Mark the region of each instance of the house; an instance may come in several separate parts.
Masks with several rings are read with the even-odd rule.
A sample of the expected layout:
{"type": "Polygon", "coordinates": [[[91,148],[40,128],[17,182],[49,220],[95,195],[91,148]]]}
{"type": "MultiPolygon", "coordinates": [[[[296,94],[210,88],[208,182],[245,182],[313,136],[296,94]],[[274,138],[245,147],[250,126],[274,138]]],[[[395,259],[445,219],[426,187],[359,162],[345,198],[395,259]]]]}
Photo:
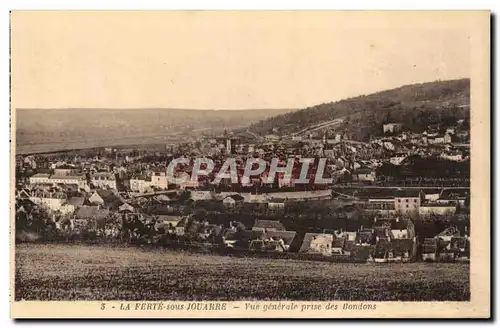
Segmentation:
{"type": "Polygon", "coordinates": [[[172,232],[172,233],[176,232],[176,228],[178,224],[184,219],[180,216],[168,215],[158,215],[156,220],[157,223],[155,227],[157,229],[162,228],[166,231],[172,232]]]}
{"type": "Polygon", "coordinates": [[[422,246],[422,260],[425,261],[435,261],[437,257],[438,247],[438,239],[436,238],[425,238],[423,243],[422,246]]]}
{"type": "Polygon", "coordinates": [[[66,202],[67,198],[66,194],[62,192],[44,191],[40,190],[36,190],[31,193],[29,200],[40,206],[48,209],[54,211],[59,211],[66,202]]]}
{"type": "Polygon", "coordinates": [[[197,180],[192,180],[190,175],[186,172],[179,172],[177,178],[180,179],[181,183],[178,185],[179,189],[183,190],[188,189],[195,189],[199,187],[199,181],[197,180]]]}
{"type": "Polygon", "coordinates": [[[451,240],[451,247],[455,252],[455,260],[460,261],[465,261],[469,260],[470,256],[470,242],[468,238],[469,237],[453,237],[451,240]]]}
{"type": "Polygon", "coordinates": [[[140,176],[136,176],[132,177],[129,181],[131,191],[136,192],[145,193],[152,186],[151,177],[148,177],[144,175],[138,175],[140,176]]]}
{"type": "Polygon", "coordinates": [[[289,248],[292,243],[296,237],[297,233],[294,231],[281,231],[269,230],[271,231],[266,231],[265,236],[264,234],[266,240],[277,241],[279,246],[279,250],[288,251],[289,248]]]}
{"type": "Polygon", "coordinates": [[[344,252],[344,248],[346,244],[346,242],[345,238],[334,238],[334,239],[332,243],[331,253],[334,254],[343,254],[344,252]]]}
{"type": "Polygon", "coordinates": [[[226,229],[222,235],[222,239],[223,243],[226,247],[237,248],[244,248],[249,249],[249,248],[253,241],[259,240],[263,240],[265,239],[264,235],[264,231],[248,230],[242,230],[226,229]]]}
{"type": "Polygon", "coordinates": [[[123,204],[122,205],[118,207],[118,211],[121,212],[133,212],[135,211],[134,207],[129,204],[125,203],[123,204]]]}
{"type": "Polygon", "coordinates": [[[200,191],[194,190],[190,192],[190,196],[193,201],[198,201],[211,200],[214,198],[213,193],[212,191],[200,191]]]}
{"type": "Polygon", "coordinates": [[[459,162],[463,160],[463,154],[460,152],[442,152],[440,156],[442,158],[450,161],[454,161],[459,162]]]}
{"type": "Polygon", "coordinates": [[[391,221],[390,230],[390,235],[391,239],[411,239],[415,237],[415,227],[413,223],[410,219],[406,219],[395,218],[397,219],[391,221]]]}
{"type": "Polygon", "coordinates": [[[399,154],[401,155],[396,155],[391,157],[389,161],[391,164],[396,165],[401,165],[401,164],[407,157],[407,155],[405,154],[399,154]]]}
{"type": "Polygon", "coordinates": [[[456,226],[452,225],[446,228],[437,235],[436,234],[435,238],[449,242],[451,242],[452,238],[456,237],[460,237],[461,233],[459,228],[456,226]]]}
{"type": "Polygon", "coordinates": [[[396,211],[395,212],[395,207],[394,200],[392,200],[392,202],[381,201],[365,202],[360,202],[355,204],[357,205],[367,212],[374,213],[386,216],[391,215],[393,215],[396,211]]]}
{"type": "Polygon", "coordinates": [[[463,188],[459,189],[443,189],[437,202],[446,204],[452,202],[453,202],[461,206],[466,206],[469,201],[470,195],[470,189],[468,188],[463,188]]]}
{"type": "Polygon", "coordinates": [[[357,234],[356,241],[356,245],[371,245],[375,243],[375,239],[374,230],[373,228],[365,228],[361,226],[357,234]]]}
{"type": "Polygon", "coordinates": [[[75,173],[75,168],[74,168],[66,165],[55,168],[53,171],[55,176],[69,176],[75,173]]]}
{"type": "Polygon", "coordinates": [[[254,223],[252,230],[257,231],[269,232],[270,231],[284,231],[286,230],[282,223],[280,221],[266,220],[260,220],[256,219],[254,223]]]}
{"type": "MultiPolygon", "coordinates": [[[[357,238],[358,231],[344,231],[342,228],[341,230],[335,231],[334,230],[334,234],[335,238],[344,238],[346,242],[349,241],[355,242],[357,238]]],[[[326,232],[325,230],[324,232],[326,232]]]]}
{"type": "Polygon", "coordinates": [[[432,202],[428,202],[420,205],[419,210],[419,216],[423,217],[433,215],[443,215],[454,214],[456,211],[457,207],[455,203],[454,202],[446,203],[432,202]]]}
{"type": "Polygon", "coordinates": [[[223,230],[223,226],[213,224],[209,224],[205,222],[198,230],[198,237],[205,240],[210,238],[210,241],[215,242],[217,239],[221,234],[223,230]]]}
{"type": "Polygon", "coordinates": [[[436,201],[439,199],[442,189],[425,189],[421,192],[423,192],[425,201],[436,201]]]}
{"type": "Polygon", "coordinates": [[[332,253],[332,246],[334,238],[332,234],[314,233],[306,233],[302,244],[300,248],[299,253],[315,254],[321,254],[325,256],[330,256],[332,253]]]}
{"type": "Polygon", "coordinates": [[[78,185],[79,188],[88,191],[89,189],[86,178],[84,174],[73,174],[75,175],[71,175],[61,176],[53,175],[49,177],[49,183],[51,183],[54,185],[60,184],[71,185],[78,185]]]}
{"type": "Polygon", "coordinates": [[[153,197],[153,200],[159,203],[167,203],[172,201],[172,198],[167,195],[163,194],[160,194],[153,197]]]}
{"type": "Polygon", "coordinates": [[[72,205],[76,208],[78,208],[84,205],[85,201],[85,198],[83,197],[72,197],[67,200],[67,203],[72,205]]]}
{"type": "Polygon", "coordinates": [[[166,173],[167,172],[154,172],[151,177],[151,186],[154,187],[161,189],[168,189],[169,184],[168,181],[168,177],[166,173]]]}
{"type": "Polygon", "coordinates": [[[409,213],[417,212],[418,213],[421,202],[422,195],[421,190],[411,189],[407,189],[403,190],[399,190],[397,191],[394,199],[396,212],[399,212],[404,214],[409,213]]]}
{"type": "Polygon", "coordinates": [[[186,232],[186,228],[189,220],[186,218],[182,218],[177,224],[175,227],[175,234],[179,236],[184,236],[186,232]]]}
{"type": "Polygon", "coordinates": [[[89,206],[85,205],[77,210],[71,224],[72,228],[76,230],[80,230],[84,228],[92,230],[96,229],[100,226],[104,226],[104,222],[109,216],[109,211],[98,206],[89,206]]]}
{"type": "Polygon", "coordinates": [[[356,176],[358,181],[362,183],[372,183],[376,180],[376,175],[374,171],[370,168],[365,168],[361,167],[353,171],[353,175],[356,176]]]}
{"type": "Polygon", "coordinates": [[[85,199],[86,198],[80,197],[72,197],[68,199],[67,199],[65,203],[63,204],[59,210],[62,214],[73,214],[76,210],[84,205],[85,199]]]}
{"type": "Polygon", "coordinates": [[[96,188],[102,188],[117,189],[116,178],[114,173],[110,172],[97,172],[99,173],[94,173],[90,175],[90,180],[92,185],[96,188]]]}
{"type": "Polygon", "coordinates": [[[284,252],[286,251],[285,246],[282,241],[270,240],[252,240],[250,243],[248,248],[251,250],[257,251],[274,252],[284,252]]]}
{"type": "Polygon", "coordinates": [[[452,135],[450,133],[446,133],[443,138],[443,142],[446,143],[451,143],[452,141],[452,135]]]}
{"type": "Polygon", "coordinates": [[[92,206],[84,205],[76,211],[75,215],[75,219],[89,219],[94,218],[101,219],[106,217],[109,215],[109,211],[105,209],[103,209],[98,206],[92,206]]]}
{"type": "Polygon", "coordinates": [[[89,202],[92,204],[96,204],[103,205],[104,203],[104,201],[103,196],[102,198],[96,190],[89,198],[89,202]]]}
{"type": "Polygon", "coordinates": [[[104,189],[100,189],[95,191],[89,198],[89,203],[96,205],[101,205],[101,206],[111,210],[116,210],[125,203],[124,199],[120,195],[115,192],[111,190],[104,189]]]}
{"type": "Polygon", "coordinates": [[[223,205],[229,208],[234,207],[235,207],[240,204],[243,203],[244,198],[241,195],[237,194],[233,194],[235,195],[226,196],[222,201],[223,205]]]}
{"type": "Polygon", "coordinates": [[[446,140],[445,136],[440,136],[432,137],[428,136],[427,139],[427,143],[432,144],[442,144],[446,143],[445,138],[446,140]]]}
{"type": "Polygon", "coordinates": [[[390,240],[397,239],[413,239],[416,235],[415,230],[415,226],[411,219],[402,219],[398,217],[394,219],[379,219],[375,218],[372,229],[373,229],[373,235],[380,238],[386,238],[390,240]]]}
{"type": "Polygon", "coordinates": [[[395,133],[399,132],[402,128],[402,124],[398,123],[386,123],[388,124],[383,124],[383,133],[395,133]]]}
{"type": "Polygon", "coordinates": [[[29,178],[29,182],[31,185],[42,184],[51,183],[49,178],[50,176],[50,174],[44,173],[37,173],[29,178]]]}
{"type": "Polygon", "coordinates": [[[272,211],[283,211],[285,207],[285,201],[283,200],[272,200],[267,203],[268,209],[272,211]]]}
{"type": "Polygon", "coordinates": [[[245,199],[245,203],[269,203],[269,196],[266,194],[257,194],[247,193],[243,195],[245,199]]]}
{"type": "Polygon", "coordinates": [[[407,262],[413,259],[416,253],[416,238],[412,239],[398,239],[384,240],[384,242],[377,243],[373,256],[374,261],[379,263],[392,262],[407,262]]]}

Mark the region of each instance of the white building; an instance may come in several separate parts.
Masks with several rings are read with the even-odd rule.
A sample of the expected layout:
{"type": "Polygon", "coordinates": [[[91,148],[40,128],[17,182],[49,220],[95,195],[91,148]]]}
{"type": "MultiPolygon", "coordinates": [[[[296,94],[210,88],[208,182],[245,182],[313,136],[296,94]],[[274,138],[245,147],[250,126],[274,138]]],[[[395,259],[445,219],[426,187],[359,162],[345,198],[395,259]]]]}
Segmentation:
{"type": "Polygon", "coordinates": [[[332,255],[333,234],[306,233],[304,239],[303,243],[299,252],[304,253],[321,254],[327,256],[332,255]]]}
{"type": "Polygon", "coordinates": [[[274,201],[270,201],[272,202],[268,202],[268,208],[271,210],[275,211],[279,211],[284,210],[285,206],[285,204],[284,202],[274,201]]]}
{"type": "Polygon", "coordinates": [[[138,192],[143,193],[147,191],[152,185],[152,183],[150,179],[146,177],[134,177],[129,180],[130,186],[130,190],[134,192],[138,192]]]}
{"type": "Polygon", "coordinates": [[[116,178],[114,174],[110,172],[99,172],[91,175],[91,182],[96,188],[103,189],[108,188],[113,189],[117,189],[116,178]]]}
{"type": "Polygon", "coordinates": [[[168,189],[168,178],[166,173],[164,172],[154,172],[151,177],[151,186],[154,187],[162,189],[168,189]]]}
{"type": "Polygon", "coordinates": [[[42,173],[37,173],[29,178],[29,181],[31,185],[41,184],[52,183],[49,178],[50,176],[50,174],[42,173]]]}
{"type": "Polygon", "coordinates": [[[88,186],[87,181],[84,174],[79,174],[77,175],[72,175],[60,176],[54,175],[50,176],[49,181],[53,184],[64,184],[69,185],[73,184],[78,185],[78,188],[88,190],[88,186]]]}
{"type": "Polygon", "coordinates": [[[440,157],[447,160],[454,161],[462,161],[463,159],[463,155],[460,153],[443,153],[445,152],[441,153],[440,157]]]}
{"type": "Polygon", "coordinates": [[[452,204],[428,203],[420,205],[419,212],[419,216],[440,215],[454,214],[456,211],[456,205],[452,204]]]}
{"type": "Polygon", "coordinates": [[[66,203],[67,198],[66,194],[59,192],[54,193],[41,191],[34,191],[30,196],[31,201],[36,204],[54,211],[60,210],[62,206],[66,203]]]}
{"type": "Polygon", "coordinates": [[[383,124],[383,132],[386,133],[390,132],[391,133],[396,133],[400,131],[402,127],[402,125],[398,123],[389,123],[387,124],[383,124]]]}
{"type": "Polygon", "coordinates": [[[407,156],[404,156],[400,155],[398,156],[394,156],[390,158],[390,163],[394,165],[400,165],[402,162],[407,156]]]}

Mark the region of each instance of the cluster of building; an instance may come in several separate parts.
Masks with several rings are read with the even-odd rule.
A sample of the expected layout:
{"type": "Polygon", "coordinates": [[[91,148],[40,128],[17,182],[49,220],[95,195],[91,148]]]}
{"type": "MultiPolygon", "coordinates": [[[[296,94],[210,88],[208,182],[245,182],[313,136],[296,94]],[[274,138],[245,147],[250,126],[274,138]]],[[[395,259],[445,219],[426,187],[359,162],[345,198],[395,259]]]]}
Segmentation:
{"type": "Polygon", "coordinates": [[[383,124],[384,136],[372,137],[370,142],[354,141],[345,133],[317,129],[307,137],[299,134],[288,137],[269,135],[262,138],[246,132],[169,145],[153,150],[122,149],[111,148],[75,151],[43,155],[16,156],[16,212],[29,215],[31,207],[39,207],[54,217],[57,228],[78,231],[93,229],[107,236],[117,236],[123,232],[124,221],[133,226],[133,222],[140,222],[137,229],[146,226],[166,234],[216,242],[228,247],[267,251],[319,254],[327,256],[356,256],[363,254],[374,261],[440,260],[444,251],[455,259],[467,253],[468,238],[463,231],[446,232],[419,244],[411,218],[418,219],[433,215],[446,216],[468,211],[470,199],[469,188],[363,188],[366,184],[377,185],[377,169],[385,163],[401,166],[409,156],[434,157],[456,162],[468,160],[469,134],[460,121],[451,127],[430,126],[422,134],[408,131],[399,123],[383,124]],[[324,201],[341,204],[339,211],[359,209],[378,217],[373,226],[330,232],[307,232],[303,234],[286,230],[279,220],[258,220],[248,229],[242,224],[217,225],[194,220],[192,215],[180,215],[176,205],[187,201],[197,204],[205,202],[217,203],[227,212],[237,212],[249,204],[257,205],[275,217],[285,212],[290,203],[324,201]],[[212,182],[215,175],[228,157],[235,159],[238,183],[224,178],[216,186],[212,182]],[[283,166],[292,161],[294,165],[291,175],[284,180],[281,174],[273,183],[267,180],[271,161],[277,158],[283,166]],[[191,180],[194,159],[208,156],[216,165],[212,173],[191,180]],[[267,163],[266,171],[243,180],[246,161],[250,158],[260,158],[267,163]],[[319,186],[313,184],[320,159],[327,159],[323,175],[333,179],[331,184],[319,186]],[[168,162],[180,156],[187,158],[189,165],[177,165],[173,175],[183,182],[173,183],[167,175],[168,162]],[[306,176],[312,184],[296,183],[301,177],[301,158],[317,159],[310,165],[306,176]],[[160,213],[150,209],[153,204],[165,204],[172,209],[170,213],[160,213]],[[353,188],[346,188],[347,180],[353,188]]]}
{"type": "Polygon", "coordinates": [[[408,215],[421,218],[434,215],[452,215],[458,213],[468,213],[470,205],[470,188],[431,188],[379,189],[372,188],[368,189],[355,189],[351,191],[340,189],[334,189],[332,193],[335,199],[352,199],[352,206],[357,206],[361,208],[365,211],[387,216],[408,215]]]}

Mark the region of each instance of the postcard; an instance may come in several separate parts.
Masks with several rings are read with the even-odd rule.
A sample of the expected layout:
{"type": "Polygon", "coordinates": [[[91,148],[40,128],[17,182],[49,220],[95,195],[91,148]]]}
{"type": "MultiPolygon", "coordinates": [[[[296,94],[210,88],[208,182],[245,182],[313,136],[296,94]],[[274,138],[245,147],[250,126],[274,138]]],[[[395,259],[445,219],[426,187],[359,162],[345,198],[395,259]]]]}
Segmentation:
{"type": "Polygon", "coordinates": [[[489,318],[491,314],[490,252],[490,11],[11,11],[11,318],[489,318]]]}

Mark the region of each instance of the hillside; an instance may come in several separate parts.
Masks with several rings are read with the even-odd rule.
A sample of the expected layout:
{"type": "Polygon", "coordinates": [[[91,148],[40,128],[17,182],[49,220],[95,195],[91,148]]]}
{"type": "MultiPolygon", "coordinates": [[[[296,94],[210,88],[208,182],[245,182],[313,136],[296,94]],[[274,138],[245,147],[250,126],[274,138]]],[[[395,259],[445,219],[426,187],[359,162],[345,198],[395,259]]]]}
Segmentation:
{"type": "Polygon", "coordinates": [[[420,131],[430,124],[455,121],[457,119],[469,119],[470,89],[470,79],[461,79],[459,80],[441,81],[403,86],[395,89],[379,92],[369,95],[364,95],[335,102],[327,103],[280,115],[258,122],[250,126],[250,130],[258,134],[277,133],[281,135],[287,135],[300,132],[307,133],[314,127],[346,133],[352,138],[359,140],[366,140],[371,135],[382,134],[381,125],[388,122],[403,122],[404,128],[415,131],[420,131]]]}
{"type": "Polygon", "coordinates": [[[235,129],[266,118],[288,112],[293,109],[216,110],[153,109],[152,109],[16,109],[16,153],[37,152],[68,149],[103,146],[154,143],[161,143],[181,137],[194,136],[204,132],[220,133],[226,129],[235,129]]]}

